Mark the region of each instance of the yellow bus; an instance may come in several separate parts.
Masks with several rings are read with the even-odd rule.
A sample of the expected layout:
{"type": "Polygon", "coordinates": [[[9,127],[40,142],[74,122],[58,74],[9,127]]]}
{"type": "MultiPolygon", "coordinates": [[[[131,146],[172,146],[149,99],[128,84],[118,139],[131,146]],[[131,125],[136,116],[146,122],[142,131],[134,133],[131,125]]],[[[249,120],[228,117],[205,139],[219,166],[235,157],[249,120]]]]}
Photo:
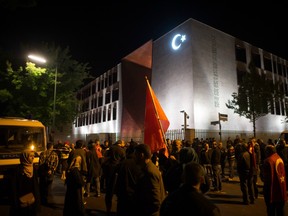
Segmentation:
{"type": "Polygon", "coordinates": [[[8,182],[14,167],[20,163],[20,155],[23,150],[29,148],[35,151],[34,163],[38,163],[40,153],[45,150],[46,146],[46,128],[40,121],[36,120],[14,117],[0,117],[0,182],[2,187],[5,182],[8,182]]]}

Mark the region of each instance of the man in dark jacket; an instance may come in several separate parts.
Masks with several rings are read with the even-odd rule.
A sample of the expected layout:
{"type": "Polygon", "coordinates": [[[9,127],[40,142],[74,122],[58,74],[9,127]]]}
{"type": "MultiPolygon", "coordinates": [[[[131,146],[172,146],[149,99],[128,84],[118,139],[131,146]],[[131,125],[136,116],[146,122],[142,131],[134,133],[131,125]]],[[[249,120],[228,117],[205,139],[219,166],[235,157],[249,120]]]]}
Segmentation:
{"type": "Polygon", "coordinates": [[[184,170],[184,184],[175,191],[169,194],[164,200],[161,205],[160,212],[160,216],[173,216],[177,215],[186,216],[190,215],[213,216],[220,216],[221,214],[219,208],[201,193],[200,187],[204,180],[205,172],[203,168],[199,163],[195,162],[190,162],[185,165],[184,170]]]}
{"type": "Polygon", "coordinates": [[[213,172],[213,179],[214,191],[216,192],[220,192],[222,189],[221,169],[221,152],[219,147],[216,141],[213,141],[213,148],[211,156],[211,164],[213,172]]]}
{"type": "Polygon", "coordinates": [[[242,144],[242,148],[241,152],[242,152],[239,156],[237,162],[237,169],[240,181],[240,186],[242,194],[243,202],[244,205],[248,205],[249,203],[249,198],[251,203],[254,203],[254,199],[252,187],[252,183],[251,166],[251,161],[250,157],[251,157],[248,151],[248,147],[249,147],[247,143],[243,143],[245,144],[242,144]]]}

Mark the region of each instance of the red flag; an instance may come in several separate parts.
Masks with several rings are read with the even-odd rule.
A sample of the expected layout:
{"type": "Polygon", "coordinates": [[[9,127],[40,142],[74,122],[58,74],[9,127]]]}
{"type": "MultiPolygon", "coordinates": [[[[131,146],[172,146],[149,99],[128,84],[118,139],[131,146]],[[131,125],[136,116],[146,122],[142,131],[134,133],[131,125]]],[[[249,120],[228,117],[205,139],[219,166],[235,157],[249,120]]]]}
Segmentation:
{"type": "Polygon", "coordinates": [[[165,134],[170,124],[170,123],[159,102],[154,92],[151,87],[147,78],[146,79],[147,83],[146,100],[145,116],[144,129],[144,143],[150,146],[151,150],[152,154],[153,153],[163,148],[166,148],[165,155],[168,156],[168,150],[166,145],[165,134]]]}

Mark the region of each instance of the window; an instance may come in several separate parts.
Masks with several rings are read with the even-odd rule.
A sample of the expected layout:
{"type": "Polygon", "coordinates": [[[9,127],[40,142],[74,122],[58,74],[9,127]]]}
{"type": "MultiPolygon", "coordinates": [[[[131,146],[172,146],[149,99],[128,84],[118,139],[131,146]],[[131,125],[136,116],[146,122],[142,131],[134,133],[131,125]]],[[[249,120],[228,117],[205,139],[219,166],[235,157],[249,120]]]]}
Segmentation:
{"type": "Polygon", "coordinates": [[[95,94],[96,90],[96,84],[94,82],[92,85],[92,95],[95,94]]]}
{"type": "Polygon", "coordinates": [[[103,106],[103,95],[102,94],[98,96],[98,107],[99,107],[103,106]]]}
{"type": "Polygon", "coordinates": [[[276,115],[280,115],[280,104],[278,100],[275,101],[276,115]]]}
{"type": "Polygon", "coordinates": [[[265,57],[264,58],[264,69],[272,72],[272,63],[271,59],[269,59],[265,57]]]}
{"type": "Polygon", "coordinates": [[[104,85],[106,89],[108,85],[108,75],[106,75],[104,83],[106,85],[104,85]]]}
{"type": "Polygon", "coordinates": [[[117,70],[113,70],[113,83],[116,83],[118,81],[117,70]]]}
{"type": "Polygon", "coordinates": [[[257,53],[252,53],[252,60],[254,63],[256,67],[261,68],[261,58],[259,54],[257,53]]]}
{"type": "Polygon", "coordinates": [[[105,86],[104,85],[104,79],[102,77],[101,82],[101,90],[103,90],[105,86]]]}
{"type": "Polygon", "coordinates": [[[98,111],[98,123],[101,123],[102,114],[101,109],[101,107],[98,111]]]}
{"type": "Polygon", "coordinates": [[[98,112],[100,111],[96,110],[95,115],[95,122],[96,124],[100,122],[99,120],[99,116],[98,112]]]}
{"type": "Polygon", "coordinates": [[[103,122],[106,122],[106,106],[104,106],[103,109],[103,122]]]}
{"type": "Polygon", "coordinates": [[[236,45],[235,50],[236,60],[239,61],[244,62],[242,63],[247,63],[246,58],[246,52],[245,48],[242,47],[238,45],[236,45]]]}
{"type": "Polygon", "coordinates": [[[278,62],[277,65],[278,70],[278,74],[279,76],[283,76],[283,65],[282,64],[278,62]]]}
{"type": "Polygon", "coordinates": [[[115,101],[119,100],[119,88],[118,87],[114,89],[113,88],[112,95],[112,102],[116,102],[115,101]]]}
{"type": "Polygon", "coordinates": [[[111,95],[110,91],[107,91],[105,97],[105,104],[109,104],[110,103],[110,99],[111,95]]]}
{"type": "Polygon", "coordinates": [[[97,91],[99,92],[101,89],[101,83],[99,79],[97,82],[97,91]]]}
{"type": "Polygon", "coordinates": [[[110,74],[109,73],[108,80],[109,85],[110,87],[113,83],[112,75],[110,74]]]}
{"type": "Polygon", "coordinates": [[[111,119],[111,105],[109,105],[108,110],[107,122],[108,121],[112,120],[111,119]]]}
{"type": "Polygon", "coordinates": [[[113,108],[113,120],[116,120],[117,114],[117,105],[118,104],[114,103],[113,108]]]}

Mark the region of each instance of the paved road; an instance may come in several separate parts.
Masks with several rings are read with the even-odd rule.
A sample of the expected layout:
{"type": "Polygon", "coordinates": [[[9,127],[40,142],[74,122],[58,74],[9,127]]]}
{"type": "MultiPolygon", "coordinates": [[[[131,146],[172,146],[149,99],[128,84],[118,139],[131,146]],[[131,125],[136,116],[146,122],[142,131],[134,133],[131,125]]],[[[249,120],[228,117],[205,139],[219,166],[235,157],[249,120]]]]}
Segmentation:
{"type": "MultiPolygon", "coordinates": [[[[228,179],[223,180],[223,193],[217,193],[211,192],[207,193],[207,197],[213,201],[220,209],[223,216],[266,216],[266,209],[262,193],[262,182],[259,182],[259,186],[260,194],[254,205],[243,205],[239,183],[239,179],[237,177],[231,181],[228,181],[228,179]]],[[[57,175],[53,184],[53,193],[49,200],[50,206],[48,207],[43,206],[41,216],[62,216],[64,199],[66,187],[60,178],[57,175]]],[[[87,216],[92,215],[105,216],[105,212],[104,193],[100,198],[94,197],[92,192],[92,196],[86,199],[87,203],[86,206],[87,212],[87,216]]],[[[1,216],[9,215],[9,206],[6,200],[0,200],[0,208],[1,216]]],[[[113,203],[113,211],[115,214],[116,202],[116,198],[114,198],[113,203]]],[[[286,215],[288,216],[288,204],[286,204],[286,215]]]]}

